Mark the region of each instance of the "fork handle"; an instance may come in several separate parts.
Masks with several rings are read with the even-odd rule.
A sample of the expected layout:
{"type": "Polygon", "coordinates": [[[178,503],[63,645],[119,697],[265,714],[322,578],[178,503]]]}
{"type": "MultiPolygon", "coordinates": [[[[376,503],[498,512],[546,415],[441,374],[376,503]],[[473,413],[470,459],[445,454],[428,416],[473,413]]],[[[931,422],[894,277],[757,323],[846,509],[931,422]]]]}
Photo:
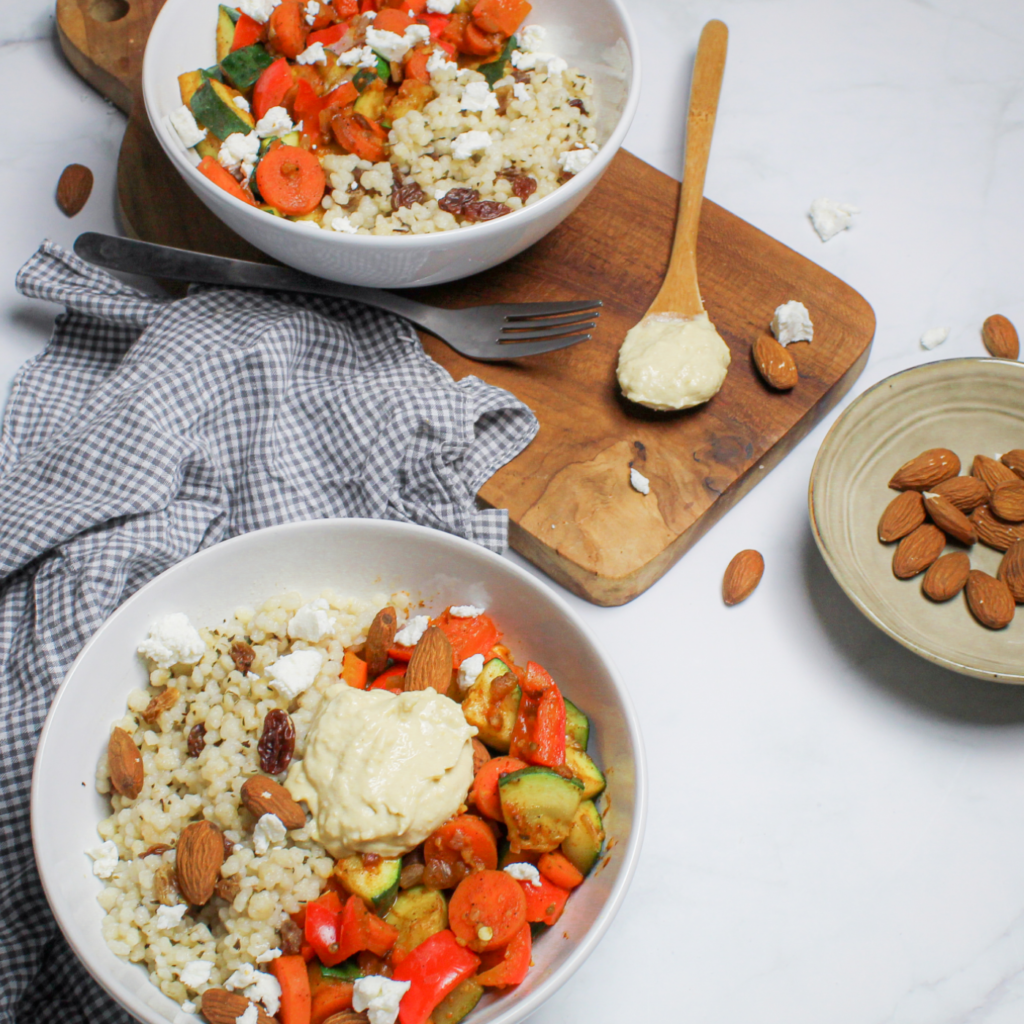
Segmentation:
{"type": "Polygon", "coordinates": [[[247,287],[322,295],[352,300],[402,316],[428,332],[440,335],[433,316],[434,308],[388,291],[329,281],[292,268],[221,257],[95,232],[84,232],[74,242],[74,252],[86,261],[106,268],[150,277],[233,287],[247,287]]]}

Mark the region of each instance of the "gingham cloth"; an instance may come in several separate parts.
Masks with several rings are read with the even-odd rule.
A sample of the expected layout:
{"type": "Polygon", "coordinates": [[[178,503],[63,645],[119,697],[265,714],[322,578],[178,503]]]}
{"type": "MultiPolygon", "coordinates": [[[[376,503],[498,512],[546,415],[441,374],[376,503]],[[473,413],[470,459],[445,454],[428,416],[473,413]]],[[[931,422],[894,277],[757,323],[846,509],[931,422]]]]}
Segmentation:
{"type": "Polygon", "coordinates": [[[341,300],[230,290],[197,289],[179,301],[154,299],[46,241],[17,275],[21,293],[66,305],[46,350],[19,372],[5,410],[0,453],[0,1024],[120,1024],[131,1019],[88,976],[62,938],[46,903],[35,869],[29,828],[29,790],[35,745],[53,693],[81,647],[115,608],[140,586],[181,559],[228,537],[286,521],[359,516],[414,522],[466,537],[498,551],[507,543],[507,512],[475,509],[475,492],[490,475],[527,445],[538,429],[534,415],[513,396],[472,377],[456,382],[425,354],[412,327],[396,317],[341,300]]]}

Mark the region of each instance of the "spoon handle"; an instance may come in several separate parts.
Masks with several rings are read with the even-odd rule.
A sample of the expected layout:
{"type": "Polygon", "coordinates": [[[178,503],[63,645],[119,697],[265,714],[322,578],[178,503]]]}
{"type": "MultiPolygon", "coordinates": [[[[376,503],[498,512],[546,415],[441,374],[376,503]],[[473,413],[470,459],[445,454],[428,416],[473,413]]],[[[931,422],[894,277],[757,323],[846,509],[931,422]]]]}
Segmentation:
{"type": "Polygon", "coordinates": [[[703,312],[696,267],[696,247],[705,178],[726,59],[728,28],[718,19],[707,22],[701,33],[692,76],[686,136],[684,167],[673,246],[668,268],[661,288],[649,308],[648,313],[674,312],[691,317],[703,312]]]}

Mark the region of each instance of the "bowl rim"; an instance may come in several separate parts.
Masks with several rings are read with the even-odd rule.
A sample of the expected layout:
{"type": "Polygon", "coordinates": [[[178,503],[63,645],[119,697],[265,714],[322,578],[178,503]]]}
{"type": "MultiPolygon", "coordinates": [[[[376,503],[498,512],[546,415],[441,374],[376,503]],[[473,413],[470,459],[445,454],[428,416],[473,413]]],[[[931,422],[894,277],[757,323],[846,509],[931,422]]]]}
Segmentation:
{"type": "MultiPolygon", "coordinates": [[[[602,0],[615,9],[622,23],[632,67],[625,104],[607,141],[584,170],[534,204],[513,212],[514,223],[524,228],[534,221],[545,216],[552,207],[569,201],[580,191],[586,192],[603,172],[619,150],[632,122],[640,98],[641,76],[639,42],[624,0],[602,0]]],[[[151,128],[166,155],[188,184],[218,199],[232,203],[244,218],[261,217],[255,224],[265,224],[269,219],[284,230],[312,236],[311,230],[285,218],[273,217],[232,196],[209,181],[187,158],[180,142],[157,114],[157,74],[149,45],[159,38],[163,26],[173,20],[171,12],[181,0],[167,0],[154,21],[144,51],[141,80],[144,105],[151,128]]],[[[435,246],[442,237],[446,244],[461,245],[500,236],[507,228],[508,216],[473,225],[469,231],[459,230],[395,236],[385,236],[322,232],[324,236],[335,239],[338,245],[407,251],[435,246]]]]}
{"type": "Polygon", "coordinates": [[[51,702],[40,735],[34,759],[30,795],[30,819],[34,859],[47,902],[68,944],[92,977],[121,1007],[146,1024],[168,1024],[169,1019],[124,989],[93,963],[90,950],[80,948],[66,928],[59,906],[53,898],[47,865],[36,840],[42,817],[42,796],[38,784],[38,765],[49,755],[51,725],[77,668],[112,625],[130,606],[145,599],[152,590],[160,587],[168,576],[188,573],[195,562],[226,546],[243,546],[271,537],[279,541],[294,533],[341,529],[358,531],[369,526],[395,535],[396,541],[438,537],[492,563],[547,599],[583,634],[601,658],[623,708],[634,764],[634,807],[629,838],[619,875],[591,927],[580,939],[565,961],[524,1000],[512,1003],[491,1024],[513,1024],[526,1018],[551,996],[579,969],[609,928],[625,898],[638,863],[646,826],[648,795],[646,760],[637,714],[623,677],[592,631],[561,594],[519,565],[477,544],[451,534],[408,523],[364,518],[308,520],[281,524],[247,532],[199,551],[175,564],[139,589],[118,607],[91,636],[66,673],[51,702]]]}
{"type": "Polygon", "coordinates": [[[815,499],[815,491],[819,475],[828,459],[835,456],[830,448],[838,429],[857,408],[878,390],[891,384],[895,379],[948,371],[952,364],[1004,364],[1018,368],[1013,372],[1024,373],[1024,364],[1018,361],[986,357],[955,357],[957,358],[932,360],[894,373],[877,382],[855,398],[831,426],[816,454],[808,485],[808,510],[812,534],[824,561],[834,579],[853,604],[871,623],[911,652],[934,664],[962,675],[1013,685],[1024,684],[1024,674],[1013,676],[986,670],[940,655],[904,636],[884,619],[874,612],[861,596],[859,591],[847,578],[841,563],[831,551],[819,525],[815,499]]]}

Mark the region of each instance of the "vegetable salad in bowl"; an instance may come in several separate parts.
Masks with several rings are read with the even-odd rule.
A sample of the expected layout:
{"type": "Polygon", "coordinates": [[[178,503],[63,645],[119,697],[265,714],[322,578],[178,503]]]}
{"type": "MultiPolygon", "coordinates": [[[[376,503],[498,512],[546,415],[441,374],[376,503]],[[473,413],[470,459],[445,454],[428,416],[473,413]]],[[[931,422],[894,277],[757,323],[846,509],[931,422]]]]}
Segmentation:
{"type": "Polygon", "coordinates": [[[447,231],[502,217],[535,203],[585,168],[597,150],[593,81],[546,48],[545,26],[525,23],[532,6],[525,0],[387,0],[378,8],[378,0],[244,0],[237,9],[220,5],[216,30],[218,64],[178,76],[182,104],[169,119],[182,144],[195,152],[200,173],[240,201],[310,227],[349,234],[388,235],[447,231]]]}

